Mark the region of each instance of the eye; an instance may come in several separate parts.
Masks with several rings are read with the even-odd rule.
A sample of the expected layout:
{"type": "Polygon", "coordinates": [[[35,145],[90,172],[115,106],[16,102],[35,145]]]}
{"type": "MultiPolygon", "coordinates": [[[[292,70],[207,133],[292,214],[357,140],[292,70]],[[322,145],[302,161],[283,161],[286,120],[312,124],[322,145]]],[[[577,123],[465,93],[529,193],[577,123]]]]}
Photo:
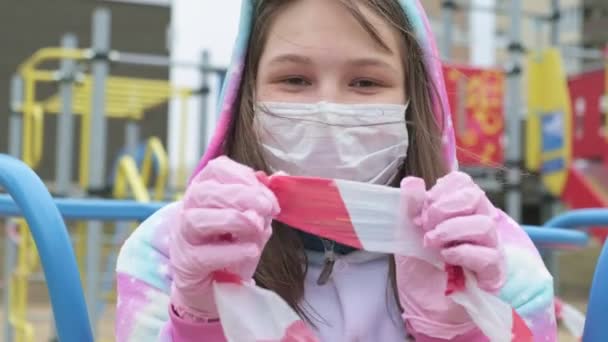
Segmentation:
{"type": "Polygon", "coordinates": [[[381,85],[377,82],[369,79],[357,79],[352,82],[349,86],[357,88],[366,88],[377,87],[381,85]]]}
{"type": "Polygon", "coordinates": [[[310,82],[304,78],[299,76],[291,76],[282,80],[282,84],[283,83],[289,86],[299,87],[312,85],[311,84],[311,82],[310,82]]]}

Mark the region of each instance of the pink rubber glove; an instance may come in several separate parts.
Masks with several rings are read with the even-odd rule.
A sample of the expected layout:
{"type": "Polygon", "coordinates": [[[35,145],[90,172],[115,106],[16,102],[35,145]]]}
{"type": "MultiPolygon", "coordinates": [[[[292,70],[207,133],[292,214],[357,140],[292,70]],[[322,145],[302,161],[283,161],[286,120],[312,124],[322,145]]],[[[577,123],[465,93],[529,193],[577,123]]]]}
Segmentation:
{"type": "MultiPolygon", "coordinates": [[[[505,280],[506,266],[500,246],[496,229],[498,210],[490,203],[485,194],[468,175],[460,172],[453,172],[439,180],[435,186],[427,192],[423,180],[411,177],[405,178],[401,184],[403,199],[410,209],[411,218],[426,232],[424,239],[425,247],[439,249],[445,264],[460,266],[476,275],[480,288],[490,292],[499,291],[505,280]]],[[[446,296],[447,276],[445,270],[440,270],[428,263],[416,258],[406,257],[396,257],[397,284],[401,304],[404,310],[403,317],[410,331],[420,340],[434,340],[429,338],[452,340],[459,336],[471,342],[471,333],[475,334],[476,327],[467,312],[459,305],[446,296]]]]}
{"type": "Polygon", "coordinates": [[[186,315],[206,319],[214,319],[218,317],[211,284],[214,271],[225,271],[236,275],[245,280],[251,279],[255,271],[262,251],[271,234],[271,219],[279,213],[279,205],[274,195],[258,178],[253,170],[223,156],[212,161],[196,177],[185,193],[180,221],[171,231],[170,258],[173,277],[171,296],[172,303],[181,317],[186,309],[186,315]]]}

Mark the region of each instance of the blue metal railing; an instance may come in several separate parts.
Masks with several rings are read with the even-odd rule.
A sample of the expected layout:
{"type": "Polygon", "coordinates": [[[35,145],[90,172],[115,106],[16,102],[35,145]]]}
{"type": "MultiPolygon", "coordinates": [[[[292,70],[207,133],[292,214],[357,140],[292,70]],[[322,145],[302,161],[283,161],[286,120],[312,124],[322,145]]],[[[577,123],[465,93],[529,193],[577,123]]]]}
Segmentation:
{"type": "Polygon", "coordinates": [[[60,341],[75,342],[84,342],[93,341],[92,333],[74,253],[65,224],[63,219],[86,220],[119,221],[144,220],[162,207],[166,203],[148,203],[144,204],[133,201],[78,199],[53,199],[39,177],[28,167],[19,160],[0,154],[0,188],[4,188],[9,195],[0,194],[0,216],[23,216],[29,225],[40,256],[41,263],[49,291],[57,333],[60,341]]]}
{"type": "Polygon", "coordinates": [[[10,195],[23,214],[30,228],[40,256],[41,263],[47,283],[58,336],[61,341],[76,342],[92,342],[93,338],[88,316],[76,260],[68,233],[58,209],[53,203],[52,197],[42,182],[33,171],[24,164],[16,159],[5,155],[0,155],[0,184],[10,195]]]}
{"type": "MultiPolygon", "coordinates": [[[[134,221],[146,219],[153,213],[163,207],[167,203],[142,203],[126,200],[106,200],[84,199],[60,199],[51,200],[65,219],[72,220],[90,220],[113,221],[134,221]]],[[[25,214],[20,208],[18,204],[13,201],[10,196],[4,195],[0,195],[0,216],[21,216],[25,214]]],[[[36,194],[33,200],[39,201],[36,194]]]]}
{"type": "MultiPolygon", "coordinates": [[[[583,342],[608,341],[608,327],[606,327],[608,312],[608,244],[605,243],[597,262],[593,279],[591,286],[591,290],[588,302],[587,313],[583,338],[583,342]]],[[[608,210],[605,215],[608,217],[608,210]]]]}
{"type": "Polygon", "coordinates": [[[528,226],[523,226],[523,228],[537,247],[541,248],[564,249],[578,248],[587,246],[589,242],[589,236],[584,232],[572,230],[560,229],[549,229],[544,227],[528,226]]]}
{"type": "MultiPolygon", "coordinates": [[[[608,341],[608,326],[606,326],[608,311],[608,244],[604,243],[603,248],[596,265],[595,272],[591,286],[591,290],[588,302],[584,333],[583,338],[583,342],[608,341]]],[[[553,218],[544,225],[548,227],[574,228],[581,229],[596,226],[608,226],[608,209],[581,209],[564,213],[553,218]]]]}
{"type": "Polygon", "coordinates": [[[580,209],[566,212],[553,218],[545,223],[543,227],[575,228],[578,229],[585,229],[594,226],[608,226],[608,209],[580,209]]]}

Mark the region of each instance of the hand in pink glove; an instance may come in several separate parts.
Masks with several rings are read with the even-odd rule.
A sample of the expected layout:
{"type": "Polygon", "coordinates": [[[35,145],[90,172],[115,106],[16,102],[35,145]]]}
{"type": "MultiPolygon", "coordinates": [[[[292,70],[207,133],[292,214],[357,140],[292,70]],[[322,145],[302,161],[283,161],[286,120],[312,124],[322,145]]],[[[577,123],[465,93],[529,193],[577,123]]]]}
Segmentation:
{"type": "Polygon", "coordinates": [[[185,193],[180,221],[171,231],[170,256],[173,278],[171,297],[172,303],[178,312],[185,309],[188,315],[206,319],[213,319],[218,317],[211,285],[214,271],[225,271],[236,275],[247,281],[252,278],[256,268],[262,251],[271,234],[271,219],[279,213],[279,205],[274,195],[256,176],[254,171],[225,157],[220,157],[210,162],[193,181],[185,193]]]}
{"type": "MultiPolygon", "coordinates": [[[[425,247],[438,249],[443,260],[448,265],[460,266],[475,275],[481,289],[491,292],[498,291],[505,281],[505,262],[501,251],[496,229],[497,209],[490,203],[485,194],[468,175],[460,172],[453,172],[439,180],[433,188],[427,192],[423,180],[411,177],[405,178],[401,184],[403,198],[415,223],[425,231],[424,243],[425,247]]],[[[464,308],[446,296],[447,272],[419,259],[410,257],[396,257],[396,270],[398,290],[401,304],[404,310],[404,317],[412,333],[449,340],[467,333],[476,327],[464,308]]]]}

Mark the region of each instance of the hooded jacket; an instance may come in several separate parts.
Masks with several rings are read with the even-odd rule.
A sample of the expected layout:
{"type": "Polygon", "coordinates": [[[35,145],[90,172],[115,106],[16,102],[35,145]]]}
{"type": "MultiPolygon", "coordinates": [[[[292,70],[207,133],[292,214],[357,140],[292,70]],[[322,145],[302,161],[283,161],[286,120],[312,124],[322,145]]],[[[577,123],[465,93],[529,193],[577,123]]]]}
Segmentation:
{"type": "MultiPolygon", "coordinates": [[[[169,308],[171,281],[169,269],[169,230],[179,211],[180,203],[176,202],[162,209],[141,224],[122,247],[117,264],[118,299],[117,304],[116,341],[225,341],[220,323],[196,323],[179,318],[169,308]]],[[[308,251],[309,269],[305,285],[305,303],[322,318],[315,329],[321,340],[333,341],[344,340],[371,341],[403,341],[408,339],[405,326],[401,319],[396,302],[392,295],[387,295],[388,281],[388,256],[358,251],[338,258],[331,283],[318,287],[315,282],[319,274],[323,260],[321,252],[308,251]],[[360,288],[365,288],[368,297],[361,296],[360,288]]],[[[532,330],[536,341],[556,341],[556,329],[553,300],[553,282],[533,244],[523,230],[506,216],[498,230],[507,256],[508,278],[500,294],[501,298],[515,308],[532,330]]],[[[232,59],[220,97],[219,118],[215,132],[206,151],[194,173],[198,173],[211,160],[223,154],[223,146],[231,120],[237,112],[236,100],[243,73],[245,56],[254,17],[254,0],[243,0],[239,30],[232,59]]],[[[429,23],[419,0],[400,0],[401,4],[425,53],[426,64],[439,95],[434,100],[434,111],[444,125],[442,132],[443,156],[452,170],[457,169],[454,135],[440,61],[429,23]]],[[[462,336],[461,341],[480,341],[487,340],[477,332],[474,336],[462,336]]]]}

